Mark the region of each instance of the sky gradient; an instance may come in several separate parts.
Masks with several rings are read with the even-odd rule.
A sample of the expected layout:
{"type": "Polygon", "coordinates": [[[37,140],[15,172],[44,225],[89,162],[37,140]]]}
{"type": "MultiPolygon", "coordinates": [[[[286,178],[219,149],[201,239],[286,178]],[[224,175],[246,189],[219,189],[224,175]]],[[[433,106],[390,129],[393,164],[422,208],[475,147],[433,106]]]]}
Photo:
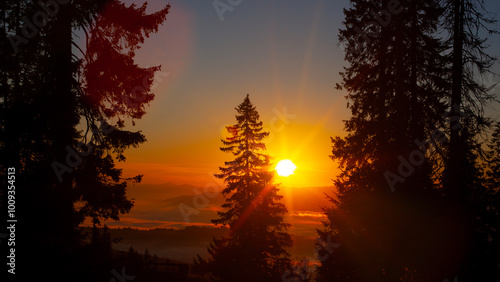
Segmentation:
{"type": "MultiPolygon", "coordinates": [[[[295,174],[287,178],[278,177],[277,181],[292,187],[330,186],[337,173],[336,164],[329,159],[331,148],[330,136],[344,135],[343,122],[351,116],[346,106],[345,93],[334,88],[341,79],[339,73],[346,64],[337,37],[343,18],[342,8],[349,6],[349,1],[310,1],[296,0],[286,1],[242,0],[230,10],[218,13],[212,1],[171,1],[171,10],[164,25],[146,41],[142,49],[137,52],[136,62],[142,66],[163,65],[154,88],[156,97],[141,120],[137,121],[135,128],[143,131],[148,141],[137,149],[131,149],[126,154],[128,162],[120,164],[126,175],[144,174],[143,183],[155,184],[170,183],[202,186],[214,180],[212,176],[224,162],[232,159],[233,155],[220,152],[221,140],[225,135],[224,126],[235,123],[235,107],[242,102],[247,93],[259,112],[265,129],[272,134],[266,141],[267,151],[277,162],[281,159],[291,159],[297,166],[295,174]]],[[[148,12],[158,11],[165,1],[149,1],[148,12]]],[[[492,13],[500,12],[500,5],[490,0],[486,5],[492,13]]],[[[497,38],[492,41],[491,54],[500,54],[500,45],[497,38]]],[[[493,107],[489,115],[499,118],[493,107]]],[[[140,4],[144,1],[125,1],[140,4]]],[[[488,77],[492,81],[498,78],[488,77]]]]}

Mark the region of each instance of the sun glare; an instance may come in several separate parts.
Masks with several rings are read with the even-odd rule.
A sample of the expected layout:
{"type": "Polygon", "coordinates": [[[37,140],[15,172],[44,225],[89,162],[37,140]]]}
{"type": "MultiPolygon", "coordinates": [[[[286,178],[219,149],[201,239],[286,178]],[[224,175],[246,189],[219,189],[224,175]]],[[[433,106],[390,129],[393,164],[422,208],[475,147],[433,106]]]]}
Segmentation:
{"type": "Polygon", "coordinates": [[[276,166],[276,170],[278,174],[278,175],[286,177],[294,173],[296,166],[291,160],[285,159],[286,160],[281,160],[276,166]]]}

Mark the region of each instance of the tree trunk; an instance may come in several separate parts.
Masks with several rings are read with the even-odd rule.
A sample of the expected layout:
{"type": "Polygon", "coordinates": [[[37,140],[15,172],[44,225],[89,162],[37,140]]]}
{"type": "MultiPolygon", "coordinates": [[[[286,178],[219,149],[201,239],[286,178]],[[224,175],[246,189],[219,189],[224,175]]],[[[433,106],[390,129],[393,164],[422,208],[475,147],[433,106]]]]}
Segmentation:
{"type": "Polygon", "coordinates": [[[452,87],[450,111],[450,140],[448,156],[447,169],[445,176],[445,188],[452,197],[462,198],[464,194],[464,182],[460,179],[464,174],[462,170],[463,168],[464,153],[461,149],[461,140],[460,136],[461,126],[460,114],[462,101],[463,61],[463,41],[464,32],[463,28],[464,6],[464,0],[457,0],[453,1],[454,7],[453,48],[452,83],[452,87]]]}

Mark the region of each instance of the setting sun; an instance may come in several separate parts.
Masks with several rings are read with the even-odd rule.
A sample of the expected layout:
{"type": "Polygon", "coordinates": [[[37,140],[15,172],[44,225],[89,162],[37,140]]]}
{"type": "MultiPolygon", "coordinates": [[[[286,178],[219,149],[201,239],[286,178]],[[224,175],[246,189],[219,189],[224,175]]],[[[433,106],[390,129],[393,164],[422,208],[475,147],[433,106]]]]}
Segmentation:
{"type": "Polygon", "coordinates": [[[296,166],[291,160],[285,159],[286,160],[281,160],[276,166],[276,170],[278,174],[278,175],[286,177],[294,173],[296,166]]]}

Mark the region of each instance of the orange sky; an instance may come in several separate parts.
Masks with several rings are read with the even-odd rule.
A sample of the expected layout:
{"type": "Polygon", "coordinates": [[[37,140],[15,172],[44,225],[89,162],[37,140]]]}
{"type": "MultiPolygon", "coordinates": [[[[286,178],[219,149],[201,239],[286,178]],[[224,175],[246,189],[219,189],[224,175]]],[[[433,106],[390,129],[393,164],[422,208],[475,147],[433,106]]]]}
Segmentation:
{"type": "MultiPolygon", "coordinates": [[[[223,165],[225,161],[232,160],[232,155],[220,152],[222,133],[222,125],[213,127],[213,132],[195,134],[191,132],[181,132],[177,134],[186,136],[186,142],[180,142],[170,141],[167,134],[162,135],[160,130],[152,137],[145,132],[148,142],[137,149],[132,149],[127,153],[128,161],[119,165],[124,168],[126,175],[145,174],[144,183],[158,184],[168,182],[180,184],[189,184],[201,186],[213,180],[212,174],[219,172],[218,167],[223,165]]],[[[299,114],[287,125],[280,121],[275,123],[274,131],[270,129],[270,122],[266,123],[263,117],[264,125],[271,134],[266,143],[267,153],[275,158],[275,163],[282,159],[290,159],[296,164],[297,168],[294,174],[288,177],[278,177],[278,181],[287,186],[326,186],[330,185],[335,172],[335,164],[329,159],[330,149],[329,133],[325,129],[324,125],[321,120],[316,124],[299,123],[299,114]]],[[[231,108],[227,112],[235,112],[231,108]]],[[[273,120],[273,114],[268,120],[273,120]]],[[[233,122],[229,116],[229,122],[233,122]]]]}
{"type": "MultiPolygon", "coordinates": [[[[301,18],[295,20],[296,10],[284,11],[279,7],[267,7],[265,2],[243,4],[221,21],[210,3],[198,4],[173,1],[171,11],[158,33],[147,39],[136,60],[141,66],[162,65],[162,71],[157,74],[154,89],[156,98],[146,110],[147,114],[130,130],[142,130],[148,141],[137,149],[130,149],[126,154],[128,162],[119,164],[126,176],[144,174],[143,183],[159,184],[167,182],[202,186],[212,180],[212,176],[225,161],[231,160],[232,155],[219,152],[220,138],[225,137],[224,126],[235,123],[235,107],[242,102],[247,93],[260,114],[265,129],[272,134],[266,141],[268,155],[276,157],[276,163],[281,159],[290,159],[298,166],[294,176],[276,179],[288,186],[330,186],[336,173],[336,166],[328,157],[331,151],[330,136],[342,134],[342,120],[348,117],[344,94],[334,88],[343,63],[341,53],[334,39],[341,18],[333,19],[325,13],[339,14],[340,11],[328,11],[340,5],[325,7],[322,3],[303,6],[301,18]],[[255,19],[258,14],[262,20],[255,19]]],[[[149,1],[149,12],[158,10],[162,1],[149,1]]],[[[304,4],[296,2],[294,9],[304,4]]]]}

